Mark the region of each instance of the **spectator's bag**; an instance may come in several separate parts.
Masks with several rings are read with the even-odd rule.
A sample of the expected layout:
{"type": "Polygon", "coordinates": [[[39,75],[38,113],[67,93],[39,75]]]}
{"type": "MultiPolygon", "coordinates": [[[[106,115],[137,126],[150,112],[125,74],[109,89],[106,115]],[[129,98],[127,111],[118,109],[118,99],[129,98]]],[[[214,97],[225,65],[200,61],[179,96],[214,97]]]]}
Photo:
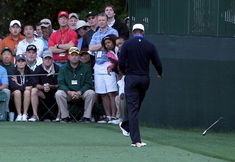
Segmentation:
{"type": "Polygon", "coordinates": [[[0,121],[6,121],[7,113],[6,108],[7,110],[6,106],[6,102],[7,96],[5,92],[1,91],[0,92],[0,121]]]}

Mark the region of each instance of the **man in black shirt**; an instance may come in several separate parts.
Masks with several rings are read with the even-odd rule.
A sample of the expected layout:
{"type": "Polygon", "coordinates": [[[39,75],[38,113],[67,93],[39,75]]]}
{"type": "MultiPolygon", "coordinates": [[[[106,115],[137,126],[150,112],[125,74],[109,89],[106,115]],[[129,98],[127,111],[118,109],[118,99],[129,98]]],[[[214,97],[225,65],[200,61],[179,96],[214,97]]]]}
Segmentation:
{"type": "Polygon", "coordinates": [[[158,77],[162,79],[162,65],[160,60],[158,54],[157,50],[153,44],[145,39],[144,38],[144,26],[141,24],[134,24],[132,31],[134,37],[125,42],[121,50],[119,61],[119,65],[121,72],[126,75],[125,80],[125,91],[127,107],[127,113],[128,111],[127,119],[125,120],[119,125],[122,131],[123,135],[127,136],[131,136],[132,143],[131,146],[137,147],[141,147],[147,145],[141,141],[138,120],[138,113],[140,109],[141,104],[145,96],[145,94],[149,86],[150,79],[149,78],[149,65],[151,60],[158,73],[158,77]]]}
{"type": "MultiPolygon", "coordinates": [[[[33,112],[33,116],[28,120],[34,122],[39,120],[38,113],[38,111],[39,97],[43,99],[47,99],[48,102],[54,100],[54,102],[56,102],[54,98],[55,93],[57,90],[58,86],[57,75],[59,71],[59,66],[54,63],[53,62],[53,56],[51,51],[47,50],[48,51],[43,51],[42,58],[43,56],[43,63],[40,65],[36,67],[35,72],[34,72],[36,76],[35,77],[36,87],[32,88],[31,97],[31,101],[33,112]]],[[[58,117],[59,119],[60,112],[58,112],[58,117]]]]}

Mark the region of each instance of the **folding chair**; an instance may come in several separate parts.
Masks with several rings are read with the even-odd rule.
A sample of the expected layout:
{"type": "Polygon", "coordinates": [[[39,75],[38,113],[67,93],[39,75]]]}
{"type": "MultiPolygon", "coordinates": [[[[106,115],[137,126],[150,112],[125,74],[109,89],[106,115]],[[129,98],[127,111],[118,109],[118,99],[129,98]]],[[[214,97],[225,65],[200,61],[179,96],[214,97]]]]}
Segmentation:
{"type": "Polygon", "coordinates": [[[82,99],[78,99],[78,100],[69,101],[68,104],[68,110],[70,114],[70,115],[75,122],[78,122],[83,115],[84,109],[84,101],[82,99]]]}
{"type": "Polygon", "coordinates": [[[55,120],[57,116],[56,114],[55,116],[55,112],[54,114],[53,109],[57,107],[57,105],[56,100],[54,103],[50,104],[50,106],[47,105],[49,104],[46,104],[45,100],[40,98],[39,99],[40,104],[42,104],[42,105],[46,110],[46,111],[40,118],[40,119],[44,119],[45,117],[49,115],[53,117],[55,120]]]}

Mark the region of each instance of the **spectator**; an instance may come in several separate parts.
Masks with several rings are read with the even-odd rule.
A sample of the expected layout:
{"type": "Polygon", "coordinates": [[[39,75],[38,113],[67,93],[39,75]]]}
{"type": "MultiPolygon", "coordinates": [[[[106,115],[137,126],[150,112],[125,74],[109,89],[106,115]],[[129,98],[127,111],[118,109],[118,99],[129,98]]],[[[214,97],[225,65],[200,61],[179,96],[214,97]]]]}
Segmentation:
{"type": "Polygon", "coordinates": [[[44,46],[43,41],[40,39],[35,37],[34,34],[34,30],[33,25],[25,25],[24,28],[25,39],[24,39],[21,41],[19,43],[17,47],[16,55],[23,54],[26,52],[26,47],[27,49],[28,45],[35,45],[37,50],[37,59],[41,58],[42,53],[44,46]]]}
{"type": "Polygon", "coordinates": [[[110,34],[113,34],[118,37],[118,33],[117,30],[113,29],[113,28],[108,26],[107,22],[108,18],[105,13],[102,13],[98,15],[98,24],[99,28],[93,35],[91,41],[89,45],[89,50],[93,52],[95,52],[102,51],[102,47],[101,42],[104,37],[110,34]]]}
{"type": "Polygon", "coordinates": [[[16,121],[27,121],[28,116],[27,114],[30,103],[30,98],[32,86],[34,85],[33,77],[31,76],[26,76],[34,73],[26,66],[26,59],[24,55],[22,54],[20,54],[16,56],[16,66],[13,71],[11,79],[9,80],[10,88],[11,92],[12,92],[16,109],[18,115],[17,116],[16,121]],[[23,116],[21,111],[22,103],[22,97],[23,99],[23,116]]]}
{"type": "Polygon", "coordinates": [[[74,100],[82,99],[85,100],[84,111],[82,121],[86,122],[90,122],[93,104],[94,104],[95,96],[95,92],[91,89],[93,88],[92,83],[92,78],[91,71],[88,65],[85,64],[80,61],[80,55],[79,51],[77,47],[71,47],[69,51],[69,62],[64,66],[60,69],[58,77],[59,89],[56,93],[55,95],[58,106],[61,112],[61,117],[63,122],[67,122],[71,119],[69,114],[67,101],[74,100]]]}
{"type": "Polygon", "coordinates": [[[130,132],[130,134],[132,143],[131,146],[136,147],[141,147],[147,145],[141,141],[139,129],[138,118],[138,114],[143,100],[146,92],[149,86],[150,79],[149,78],[149,67],[150,61],[152,62],[159,75],[156,77],[162,78],[162,66],[156,49],[154,45],[144,38],[144,26],[141,24],[135,24],[132,29],[134,38],[130,39],[124,43],[123,48],[122,46],[121,53],[119,59],[119,66],[122,73],[126,74],[125,81],[125,89],[127,108],[128,115],[126,120],[125,120],[119,125],[122,131],[123,135],[128,136],[130,132]]]}
{"type": "Polygon", "coordinates": [[[40,22],[40,24],[42,31],[42,37],[40,37],[44,44],[43,52],[44,51],[48,50],[48,42],[49,38],[53,32],[51,21],[49,19],[45,18],[46,19],[42,19],[40,22]]]}
{"type": "Polygon", "coordinates": [[[0,65],[0,77],[1,75],[0,80],[0,91],[5,93],[6,95],[6,112],[9,112],[9,106],[10,94],[10,90],[8,88],[8,83],[9,85],[8,81],[8,77],[6,69],[0,65]]]}
{"type": "Polygon", "coordinates": [[[90,56],[89,52],[87,48],[83,48],[80,52],[80,61],[84,63],[89,65],[91,68],[92,70],[93,68],[93,66],[91,64],[90,56]]]}
{"type": "Polygon", "coordinates": [[[107,68],[107,71],[110,76],[110,73],[116,69],[116,67],[118,60],[117,51],[118,49],[116,47],[116,36],[111,34],[112,35],[107,35],[107,36],[103,38],[101,43],[104,49],[107,53],[108,61],[109,59],[110,64],[107,68]]]}
{"type": "Polygon", "coordinates": [[[36,37],[38,38],[42,37],[42,29],[40,23],[36,25],[36,29],[34,33],[35,33],[36,37]]]}
{"type": "Polygon", "coordinates": [[[78,35],[78,44],[77,46],[80,51],[82,48],[85,48],[84,37],[86,33],[89,29],[89,24],[87,23],[83,20],[79,20],[76,25],[76,31],[78,35]]]}
{"type": "MultiPolygon", "coordinates": [[[[97,17],[98,13],[94,11],[89,11],[91,12],[88,12],[87,16],[86,16],[88,24],[90,25],[90,28],[86,33],[83,40],[83,47],[85,48],[89,48],[89,45],[93,35],[97,30],[98,28],[98,21],[97,17]]],[[[95,63],[95,57],[94,55],[90,55],[90,60],[92,68],[93,67],[95,63]]]]}
{"type": "Polygon", "coordinates": [[[124,80],[125,78],[126,77],[119,72],[119,78],[118,76],[119,80],[117,81],[118,87],[118,94],[115,98],[115,100],[117,111],[117,115],[116,113],[117,120],[113,120],[112,123],[113,124],[118,124],[123,121],[124,117],[128,114],[126,112],[126,108],[125,91],[124,93],[125,82],[124,80]]]}
{"type": "MultiPolygon", "coordinates": [[[[37,67],[36,68],[34,74],[45,74],[43,75],[35,76],[35,79],[36,87],[32,88],[31,97],[31,101],[33,112],[33,116],[28,120],[34,122],[39,120],[38,113],[38,111],[39,97],[45,100],[45,99],[54,100],[54,96],[56,91],[57,91],[58,85],[57,79],[57,75],[56,75],[59,71],[59,66],[53,63],[53,56],[51,51],[44,51],[43,54],[43,63],[37,67]]],[[[58,112],[57,119],[55,120],[59,121],[60,117],[60,112],[58,112]]]]}
{"type": "Polygon", "coordinates": [[[84,47],[88,48],[93,35],[97,30],[98,28],[98,22],[97,17],[98,13],[94,11],[89,11],[91,12],[88,12],[87,16],[86,16],[88,24],[89,24],[90,28],[87,32],[84,37],[84,45],[85,43],[84,47]]]}
{"type": "Polygon", "coordinates": [[[4,47],[9,47],[11,49],[13,56],[11,60],[12,64],[13,63],[15,62],[15,58],[16,50],[18,43],[25,38],[21,33],[20,35],[21,29],[21,25],[20,21],[16,20],[12,20],[10,23],[9,28],[10,33],[7,37],[3,39],[2,43],[0,43],[0,50],[1,52],[4,47]]]}
{"type": "Polygon", "coordinates": [[[108,23],[109,27],[112,27],[118,31],[119,36],[120,36],[127,40],[129,37],[129,31],[127,25],[116,19],[115,20],[115,15],[116,15],[114,6],[110,4],[109,4],[107,5],[106,5],[105,9],[105,13],[108,17],[108,23]]]}
{"type": "Polygon", "coordinates": [[[11,63],[13,53],[11,49],[7,47],[4,47],[2,50],[1,54],[1,58],[2,60],[0,64],[1,65],[7,70],[7,74],[10,74],[14,66],[15,65],[11,63]]]}
{"type": "Polygon", "coordinates": [[[69,29],[76,30],[76,25],[79,20],[78,14],[74,13],[70,13],[68,17],[69,17],[68,24],[68,26],[71,28],[69,29]]]}
{"type": "Polygon", "coordinates": [[[33,71],[35,71],[36,67],[40,65],[41,65],[42,61],[42,58],[41,57],[37,57],[37,49],[35,45],[31,44],[32,45],[28,45],[26,49],[26,54],[25,52],[27,66],[33,71]]]}
{"type": "Polygon", "coordinates": [[[116,82],[115,73],[111,73],[111,75],[108,75],[107,67],[111,64],[110,63],[107,56],[107,52],[103,50],[103,48],[101,44],[103,38],[108,35],[111,34],[118,36],[118,32],[114,29],[113,28],[108,26],[107,21],[107,16],[104,14],[106,13],[102,13],[98,15],[98,24],[99,28],[93,35],[89,46],[89,50],[93,52],[95,56],[94,75],[95,91],[96,93],[101,95],[101,97],[104,109],[107,116],[104,120],[100,121],[100,123],[107,123],[110,119],[111,121],[111,114],[109,114],[110,104],[110,99],[108,93],[113,94],[110,92],[116,92],[117,90],[117,86],[116,82]]]}
{"type": "Polygon", "coordinates": [[[58,14],[58,20],[60,27],[60,29],[53,33],[51,35],[49,39],[49,51],[50,49],[53,53],[53,58],[56,64],[60,66],[67,62],[68,58],[68,52],[69,48],[77,45],[77,36],[76,32],[69,28],[68,25],[68,13],[65,11],[60,11],[58,14]]]}

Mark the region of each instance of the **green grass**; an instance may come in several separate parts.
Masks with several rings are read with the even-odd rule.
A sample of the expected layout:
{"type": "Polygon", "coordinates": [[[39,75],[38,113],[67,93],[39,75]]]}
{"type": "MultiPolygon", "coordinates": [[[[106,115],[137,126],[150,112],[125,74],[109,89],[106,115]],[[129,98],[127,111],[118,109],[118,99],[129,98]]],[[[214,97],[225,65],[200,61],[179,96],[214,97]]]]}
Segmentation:
{"type": "Polygon", "coordinates": [[[16,123],[2,122],[0,125],[0,162],[77,162],[138,162],[136,161],[145,162],[185,162],[199,162],[209,161],[214,162],[231,161],[235,161],[235,133],[213,133],[209,132],[206,136],[202,136],[200,131],[164,129],[141,127],[142,136],[144,142],[147,142],[148,146],[141,148],[134,148],[130,147],[130,139],[121,135],[120,131],[117,126],[93,124],[70,123],[66,124],[54,123],[16,123]]]}

